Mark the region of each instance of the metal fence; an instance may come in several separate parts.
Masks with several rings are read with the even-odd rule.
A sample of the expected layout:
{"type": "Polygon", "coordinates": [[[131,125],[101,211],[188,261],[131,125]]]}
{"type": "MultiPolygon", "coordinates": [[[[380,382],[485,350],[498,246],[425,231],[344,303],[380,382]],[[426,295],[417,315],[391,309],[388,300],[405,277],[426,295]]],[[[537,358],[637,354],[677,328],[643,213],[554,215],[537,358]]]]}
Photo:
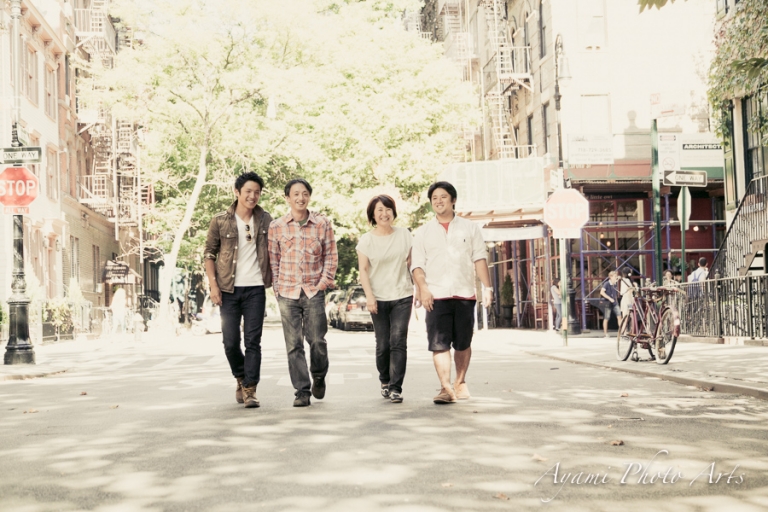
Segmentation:
{"type": "Polygon", "coordinates": [[[669,299],[679,312],[681,320],[681,332],[688,335],[711,337],[733,337],[768,338],[768,275],[750,275],[746,276],[716,279],[680,285],[681,293],[675,294],[669,299]]]}

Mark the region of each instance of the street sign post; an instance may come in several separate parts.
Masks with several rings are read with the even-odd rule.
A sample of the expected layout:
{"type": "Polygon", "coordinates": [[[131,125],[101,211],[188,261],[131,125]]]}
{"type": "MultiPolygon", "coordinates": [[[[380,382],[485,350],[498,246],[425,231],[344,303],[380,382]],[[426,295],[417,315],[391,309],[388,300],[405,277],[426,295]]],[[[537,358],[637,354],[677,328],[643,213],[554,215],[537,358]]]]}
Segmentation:
{"type": "Polygon", "coordinates": [[[686,248],[685,244],[686,240],[686,232],[689,227],[689,223],[690,221],[692,200],[690,192],[687,186],[683,186],[678,197],[678,220],[680,221],[681,237],[681,276],[682,282],[685,282],[686,277],[686,248]]]}
{"type": "Polygon", "coordinates": [[[703,187],[707,185],[707,172],[694,170],[693,171],[665,170],[663,174],[663,184],[666,186],[670,186],[703,187]]]}
{"type": "Polygon", "coordinates": [[[42,161],[42,148],[38,147],[10,147],[8,148],[0,148],[0,163],[5,164],[39,163],[42,161]]]}
{"type": "Polygon", "coordinates": [[[29,213],[29,205],[37,198],[39,189],[39,182],[37,177],[27,169],[23,167],[9,167],[0,173],[0,202],[4,207],[4,213],[17,215],[29,213]]]}
{"type": "MultiPolygon", "coordinates": [[[[567,238],[581,238],[581,229],[589,219],[589,202],[578,190],[567,188],[563,188],[554,192],[547,201],[544,208],[544,222],[553,229],[553,238],[560,238],[560,261],[562,286],[568,287],[569,272],[567,267],[566,246],[567,238]]],[[[567,294],[563,293],[562,311],[566,312],[562,316],[562,328],[565,346],[567,346],[568,318],[570,310],[569,303],[571,299],[567,294]]]]}

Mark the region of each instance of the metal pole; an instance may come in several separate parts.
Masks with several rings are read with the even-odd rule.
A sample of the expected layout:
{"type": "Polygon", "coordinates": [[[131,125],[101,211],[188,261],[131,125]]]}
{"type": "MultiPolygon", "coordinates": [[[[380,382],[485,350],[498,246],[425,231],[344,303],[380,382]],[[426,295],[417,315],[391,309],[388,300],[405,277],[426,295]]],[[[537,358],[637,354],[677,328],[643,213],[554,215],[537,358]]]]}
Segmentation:
{"type": "MultiPolygon", "coordinates": [[[[561,242],[561,248],[564,255],[561,259],[561,264],[563,267],[562,275],[566,285],[560,289],[567,290],[568,301],[563,302],[564,313],[563,318],[567,317],[567,328],[573,335],[581,334],[581,325],[577,318],[575,297],[576,293],[572,280],[571,267],[572,258],[571,255],[571,242],[564,239],[561,242]]],[[[558,156],[558,167],[563,170],[563,184],[564,188],[568,188],[568,183],[565,170],[563,167],[563,152],[561,118],[561,100],[562,96],[560,92],[559,79],[559,66],[558,62],[559,54],[562,53],[562,38],[558,35],[555,47],[555,89],[554,94],[557,122],[558,156]]],[[[564,335],[567,345],[567,333],[564,328],[564,335]]]]}
{"type": "Polygon", "coordinates": [[[672,268],[672,259],[671,236],[670,216],[669,205],[669,194],[664,194],[665,202],[665,211],[664,220],[666,227],[666,237],[667,259],[667,268],[671,270],[672,268]]]}
{"type": "MultiPolygon", "coordinates": [[[[29,337],[28,310],[30,300],[26,295],[26,287],[24,269],[23,227],[23,215],[13,215],[13,248],[14,258],[12,276],[12,294],[8,300],[9,308],[9,338],[4,358],[4,364],[35,364],[35,352],[29,337]]],[[[20,34],[21,0],[11,0],[12,40],[12,47],[14,54],[14,66],[12,71],[14,78],[14,95],[12,137],[12,147],[18,147],[22,146],[17,137],[20,123],[20,104],[21,76],[20,69],[21,55],[20,34]]]]}
{"type": "MultiPolygon", "coordinates": [[[[561,283],[561,301],[562,305],[561,307],[565,313],[561,319],[562,324],[561,325],[564,346],[568,346],[568,329],[569,323],[566,319],[570,308],[566,309],[568,302],[567,283],[564,287],[561,283]]],[[[567,280],[566,247],[566,240],[561,238],[560,241],[560,261],[562,281],[567,280]]]]}
{"type": "Polygon", "coordinates": [[[681,234],[681,268],[682,276],[681,281],[686,283],[686,257],[685,250],[686,232],[688,224],[686,221],[687,217],[686,205],[687,187],[682,187],[680,196],[681,200],[680,226],[681,234]]]}
{"type": "Polygon", "coordinates": [[[583,233],[579,240],[580,252],[580,271],[581,293],[581,321],[582,330],[586,330],[586,300],[585,289],[586,291],[585,283],[584,260],[584,238],[583,233]]]}
{"type": "Polygon", "coordinates": [[[657,120],[652,118],[651,130],[652,160],[651,158],[652,170],[653,204],[652,203],[654,227],[654,245],[655,251],[654,266],[657,274],[654,277],[657,283],[662,283],[660,278],[663,267],[662,256],[661,233],[661,216],[660,193],[660,178],[658,156],[658,135],[657,120]]]}

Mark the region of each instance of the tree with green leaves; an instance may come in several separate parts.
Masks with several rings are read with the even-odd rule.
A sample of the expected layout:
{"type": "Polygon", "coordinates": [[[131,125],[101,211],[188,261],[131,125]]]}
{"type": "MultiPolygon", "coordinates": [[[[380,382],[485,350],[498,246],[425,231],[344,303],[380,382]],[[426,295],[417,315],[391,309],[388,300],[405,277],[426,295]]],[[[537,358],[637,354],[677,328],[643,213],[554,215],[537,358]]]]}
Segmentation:
{"type": "Polygon", "coordinates": [[[364,206],[372,195],[385,191],[398,199],[398,210],[407,225],[418,223],[426,213],[424,191],[446,163],[456,143],[455,127],[478,118],[472,94],[451,64],[443,58],[441,48],[403,30],[402,12],[419,4],[413,0],[381,2],[283,1],[220,2],[211,0],[117,0],[113,14],[134,31],[136,45],[119,52],[115,67],[96,76],[98,99],[111,106],[116,117],[134,120],[145,128],[142,181],[153,186],[157,202],[147,214],[145,230],[164,253],[165,270],[161,286],[163,305],[167,300],[172,272],[178,266],[201,272],[203,239],[211,217],[231,203],[234,178],[243,171],[256,171],[267,181],[261,204],[276,217],[286,212],[281,186],[294,175],[308,179],[314,186],[313,206],[335,221],[337,237],[352,242],[365,226],[364,206]]]}

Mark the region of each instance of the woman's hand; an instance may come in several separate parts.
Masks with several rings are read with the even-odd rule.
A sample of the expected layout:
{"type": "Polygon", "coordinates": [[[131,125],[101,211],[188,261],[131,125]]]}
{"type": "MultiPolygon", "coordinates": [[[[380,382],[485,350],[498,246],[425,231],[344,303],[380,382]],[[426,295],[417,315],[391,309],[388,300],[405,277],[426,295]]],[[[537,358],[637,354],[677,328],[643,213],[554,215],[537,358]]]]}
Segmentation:
{"type": "Polygon", "coordinates": [[[369,312],[373,314],[377,314],[378,313],[377,308],[377,302],[375,298],[367,297],[366,298],[366,307],[369,312]]]}

